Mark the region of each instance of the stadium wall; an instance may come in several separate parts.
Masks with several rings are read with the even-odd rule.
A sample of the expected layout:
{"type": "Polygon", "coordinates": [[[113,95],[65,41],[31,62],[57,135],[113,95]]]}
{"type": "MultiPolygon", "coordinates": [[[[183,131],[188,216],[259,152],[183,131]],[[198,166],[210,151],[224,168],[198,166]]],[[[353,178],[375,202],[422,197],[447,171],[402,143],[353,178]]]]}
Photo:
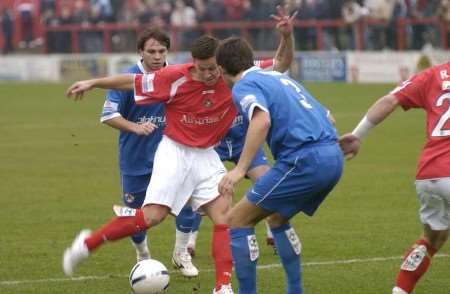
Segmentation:
{"type": "MultiPolygon", "coordinates": [[[[297,52],[290,73],[295,78],[302,81],[367,83],[397,83],[406,79],[413,74],[432,65],[447,62],[450,51],[438,51],[420,52],[416,51],[400,52],[389,51],[373,52],[330,52],[297,52]]],[[[25,55],[7,56],[0,58],[0,81],[37,81],[66,82],[121,73],[128,67],[138,61],[136,54],[81,54],[79,55],[25,55]]],[[[190,62],[190,56],[188,52],[181,52],[169,55],[169,65],[190,62]]],[[[259,58],[270,58],[274,54],[270,52],[259,52],[259,58]]]]}

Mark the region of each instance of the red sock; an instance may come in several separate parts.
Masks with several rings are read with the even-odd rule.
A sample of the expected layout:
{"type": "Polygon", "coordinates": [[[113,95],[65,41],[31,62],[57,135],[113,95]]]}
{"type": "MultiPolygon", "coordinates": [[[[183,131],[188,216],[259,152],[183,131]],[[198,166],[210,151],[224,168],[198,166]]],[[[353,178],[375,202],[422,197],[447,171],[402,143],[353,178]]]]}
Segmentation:
{"type": "Polygon", "coordinates": [[[224,224],[214,225],[213,233],[212,246],[212,255],[214,259],[215,264],[216,280],[216,289],[220,289],[221,285],[229,284],[231,282],[232,264],[232,258],[230,240],[229,230],[229,226],[224,224]]]}
{"type": "Polygon", "coordinates": [[[404,257],[400,272],[397,277],[396,286],[402,289],[408,293],[412,292],[415,286],[418,281],[425,273],[430,265],[431,259],[437,250],[431,247],[429,243],[423,239],[419,239],[411,248],[409,248],[404,257]]]}
{"type": "Polygon", "coordinates": [[[136,214],[133,216],[122,216],[113,218],[111,221],[98,230],[94,231],[85,241],[85,243],[89,251],[91,252],[101,245],[106,241],[112,241],[124,238],[124,237],[131,236],[138,232],[145,230],[149,227],[148,226],[145,221],[142,209],[136,209],[136,214]]]}

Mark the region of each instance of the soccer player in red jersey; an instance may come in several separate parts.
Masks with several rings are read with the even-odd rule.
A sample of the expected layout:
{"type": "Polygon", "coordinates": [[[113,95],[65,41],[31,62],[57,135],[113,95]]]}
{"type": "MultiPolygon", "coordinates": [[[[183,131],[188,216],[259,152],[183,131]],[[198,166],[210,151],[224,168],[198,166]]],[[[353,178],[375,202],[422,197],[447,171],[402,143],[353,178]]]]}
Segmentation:
{"type": "MultiPolygon", "coordinates": [[[[223,80],[215,58],[215,51],[219,42],[211,37],[205,36],[196,40],[190,48],[194,63],[190,64],[168,66],[156,72],[148,74],[123,75],[77,82],[68,89],[67,95],[80,99],[85,91],[95,88],[103,88],[123,90],[134,89],[136,104],[165,102],[166,126],[163,137],[155,154],[153,173],[142,209],[134,209],[115,206],[114,210],[117,216],[99,230],[92,232],[82,231],[64,254],[63,267],[66,274],[72,275],[76,266],[92,252],[106,241],[118,240],[157,225],[170,213],[176,215],[188,201],[194,210],[200,209],[207,214],[214,223],[212,243],[212,255],[214,259],[216,272],[216,283],[213,293],[232,294],[231,282],[232,260],[230,246],[229,230],[226,217],[231,201],[231,195],[219,195],[218,184],[226,171],[214,148],[231,126],[236,114],[236,109],[232,101],[230,92],[223,80]]],[[[283,36],[279,48],[290,49],[286,42],[292,42],[292,19],[285,15],[278,17],[277,27],[283,36]]]]}
{"type": "Polygon", "coordinates": [[[417,169],[415,186],[420,203],[419,215],[423,226],[423,234],[406,252],[397,277],[396,284],[392,291],[393,294],[404,294],[412,292],[417,282],[427,270],[434,254],[444,245],[448,238],[450,226],[450,93],[450,62],[434,66],[414,76],[385,96],[381,98],[370,108],[365,116],[351,134],[345,134],[339,140],[344,153],[350,160],[358,153],[362,139],[372,127],[380,123],[386,118],[400,105],[405,111],[414,108],[422,108],[426,113],[427,141],[422,151],[417,169]]]}

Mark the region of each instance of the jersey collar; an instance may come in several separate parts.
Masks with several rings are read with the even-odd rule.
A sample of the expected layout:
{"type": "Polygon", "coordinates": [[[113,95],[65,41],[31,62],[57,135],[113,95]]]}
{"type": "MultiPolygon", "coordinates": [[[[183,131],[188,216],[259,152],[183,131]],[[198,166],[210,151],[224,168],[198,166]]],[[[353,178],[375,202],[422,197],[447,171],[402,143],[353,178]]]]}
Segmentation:
{"type": "MultiPolygon", "coordinates": [[[[142,59],[140,59],[137,63],[137,65],[139,69],[142,73],[147,73],[142,62],[142,59]]],[[[166,60],[163,67],[166,67],[168,65],[168,61],[166,60]]]]}
{"type": "Polygon", "coordinates": [[[252,67],[244,71],[241,76],[242,78],[248,73],[254,71],[261,69],[260,68],[256,66],[252,66],[252,67]]]}

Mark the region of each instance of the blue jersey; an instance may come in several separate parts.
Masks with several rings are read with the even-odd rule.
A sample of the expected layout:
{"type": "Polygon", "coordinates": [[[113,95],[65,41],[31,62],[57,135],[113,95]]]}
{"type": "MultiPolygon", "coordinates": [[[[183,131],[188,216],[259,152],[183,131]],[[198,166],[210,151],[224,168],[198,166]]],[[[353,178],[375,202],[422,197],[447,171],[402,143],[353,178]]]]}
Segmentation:
{"type": "Polygon", "coordinates": [[[271,118],[271,126],[267,138],[267,142],[275,159],[286,158],[293,154],[306,145],[321,142],[336,142],[337,138],[336,131],[328,116],[328,111],[299,84],[287,76],[275,71],[264,71],[256,67],[252,68],[244,72],[241,79],[234,86],[232,92],[234,101],[239,110],[247,121],[252,117],[253,111],[256,107],[268,113],[271,118]]]}
{"type": "Polygon", "coordinates": [[[222,139],[220,143],[215,149],[219,155],[222,161],[230,161],[235,158],[239,159],[240,155],[242,151],[245,140],[246,132],[248,128],[248,121],[246,121],[241,113],[238,113],[234,120],[232,125],[226,136],[222,139]]]}
{"type": "MultiPolygon", "coordinates": [[[[238,113],[230,129],[220,143],[215,149],[219,155],[222,161],[231,161],[237,163],[242,152],[245,141],[245,138],[248,127],[248,121],[244,119],[242,113],[238,113]]],[[[256,66],[262,69],[267,70],[272,70],[274,65],[275,61],[274,59],[268,59],[264,60],[258,60],[254,62],[256,66]]],[[[254,167],[255,166],[260,165],[256,163],[267,162],[267,157],[266,159],[263,151],[262,146],[258,152],[263,156],[256,160],[254,167]]]]}
{"type": "MultiPolygon", "coordinates": [[[[121,116],[127,120],[137,123],[151,122],[159,126],[154,132],[147,136],[140,136],[130,132],[120,131],[119,142],[119,162],[121,174],[126,175],[135,176],[149,174],[152,172],[154,156],[157,147],[162,137],[162,133],[165,123],[164,107],[162,103],[146,105],[135,105],[134,91],[126,91],[108,90],[101,117],[101,121],[103,122],[113,118],[121,116]]],[[[139,63],[129,68],[126,73],[145,73],[142,65],[140,61],[139,63]]]]}

